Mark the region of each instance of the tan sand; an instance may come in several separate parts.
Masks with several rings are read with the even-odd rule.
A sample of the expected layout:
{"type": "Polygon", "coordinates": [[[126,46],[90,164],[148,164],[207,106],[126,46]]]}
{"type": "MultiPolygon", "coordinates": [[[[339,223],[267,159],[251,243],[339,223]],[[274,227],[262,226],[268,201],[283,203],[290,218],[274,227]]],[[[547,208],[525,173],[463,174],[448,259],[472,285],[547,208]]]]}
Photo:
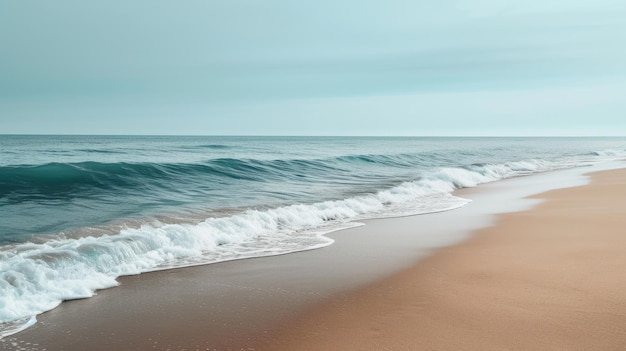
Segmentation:
{"type": "Polygon", "coordinates": [[[501,215],[495,227],[480,230],[466,243],[443,249],[412,267],[370,286],[339,297],[307,312],[296,323],[292,323],[264,341],[257,349],[280,350],[626,350],[626,169],[593,173],[591,185],[547,192],[537,197],[547,200],[530,211],[501,215]]]}

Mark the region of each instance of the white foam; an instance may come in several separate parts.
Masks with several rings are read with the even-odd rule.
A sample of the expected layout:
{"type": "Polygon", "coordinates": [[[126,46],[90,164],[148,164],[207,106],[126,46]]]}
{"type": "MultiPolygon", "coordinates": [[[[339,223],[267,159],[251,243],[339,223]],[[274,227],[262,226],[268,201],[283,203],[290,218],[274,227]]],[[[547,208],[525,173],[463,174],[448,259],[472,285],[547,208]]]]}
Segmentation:
{"type": "Polygon", "coordinates": [[[55,307],[63,300],[91,297],[95,290],[117,286],[116,277],[193,264],[203,264],[248,257],[280,254],[330,245],[333,241],[322,234],[353,225],[348,221],[376,216],[383,216],[441,211],[464,205],[467,201],[442,192],[450,190],[454,187],[431,182],[423,183],[406,183],[378,193],[341,200],[307,204],[300,204],[266,210],[249,210],[229,217],[209,218],[197,224],[145,224],[138,228],[125,228],[115,235],[90,236],[73,239],[61,238],[40,244],[28,243],[17,245],[0,253],[0,322],[6,322],[37,314],[55,307]]]}
{"type": "MultiPolygon", "coordinates": [[[[250,210],[227,217],[209,218],[197,224],[167,224],[159,223],[145,224],[138,228],[125,228],[115,235],[74,238],[60,238],[42,243],[26,243],[4,248],[0,253],[0,322],[5,326],[12,325],[12,330],[21,330],[34,322],[32,316],[54,308],[64,300],[87,298],[93,295],[95,290],[109,288],[117,285],[116,277],[176,267],[211,263],[242,258],[274,255],[322,247],[331,244],[332,240],[323,235],[332,231],[358,225],[354,221],[367,218],[397,216],[444,211],[464,206],[469,201],[450,195],[452,190],[462,187],[471,187],[509,177],[566,167],[571,163],[584,164],[592,161],[580,159],[554,163],[539,160],[506,163],[498,165],[477,165],[465,168],[438,168],[422,174],[420,179],[372,194],[311,204],[300,204],[264,210],[250,210]]],[[[616,157],[613,151],[599,153],[594,159],[606,160],[625,156],[624,151],[616,157]]],[[[8,334],[0,327],[0,338],[8,334]]]]}
{"type": "Polygon", "coordinates": [[[35,316],[30,316],[28,317],[22,318],[8,322],[3,322],[5,323],[0,324],[0,339],[20,332],[21,331],[26,329],[35,324],[37,320],[35,316]]]}

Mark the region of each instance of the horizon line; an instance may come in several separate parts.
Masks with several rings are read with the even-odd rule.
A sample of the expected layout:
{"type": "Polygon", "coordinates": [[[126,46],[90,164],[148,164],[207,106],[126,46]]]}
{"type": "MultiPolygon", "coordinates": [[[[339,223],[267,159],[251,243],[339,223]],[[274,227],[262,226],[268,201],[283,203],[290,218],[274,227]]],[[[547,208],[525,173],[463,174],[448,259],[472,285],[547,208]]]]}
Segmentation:
{"type": "Polygon", "coordinates": [[[406,138],[506,138],[510,137],[527,138],[615,138],[626,137],[626,135],[509,135],[505,134],[501,135],[339,135],[317,135],[295,134],[120,134],[122,133],[111,134],[69,133],[65,134],[49,133],[0,133],[0,136],[114,136],[157,137],[343,137],[352,138],[367,137],[406,138]]]}

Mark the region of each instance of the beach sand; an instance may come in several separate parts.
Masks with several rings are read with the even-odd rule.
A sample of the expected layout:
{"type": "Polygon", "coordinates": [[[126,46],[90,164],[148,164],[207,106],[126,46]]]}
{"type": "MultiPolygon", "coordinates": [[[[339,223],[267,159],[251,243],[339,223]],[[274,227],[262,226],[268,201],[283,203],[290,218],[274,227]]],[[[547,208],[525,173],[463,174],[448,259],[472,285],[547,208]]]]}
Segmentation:
{"type": "Polygon", "coordinates": [[[336,243],[326,248],[276,257],[258,258],[123,277],[118,288],[100,291],[94,298],[68,302],[38,317],[38,323],[24,332],[1,340],[0,350],[306,350],[585,349],[601,350],[626,349],[626,197],[626,169],[593,174],[592,185],[551,191],[537,197],[547,200],[529,211],[521,212],[540,200],[518,200],[525,192],[536,193],[555,187],[581,185],[579,170],[556,172],[507,180],[457,192],[475,202],[458,210],[420,216],[367,221],[365,226],[333,233],[336,243]],[[514,213],[492,216],[499,211],[514,213]]]}
{"type": "Polygon", "coordinates": [[[626,350],[626,169],[593,173],[590,185],[547,192],[537,197],[547,200],[529,211],[506,214],[499,217],[495,226],[478,231],[471,239],[462,244],[442,249],[434,255],[403,271],[368,287],[333,300],[304,314],[299,320],[278,332],[272,342],[259,349],[276,350],[626,350]]]}

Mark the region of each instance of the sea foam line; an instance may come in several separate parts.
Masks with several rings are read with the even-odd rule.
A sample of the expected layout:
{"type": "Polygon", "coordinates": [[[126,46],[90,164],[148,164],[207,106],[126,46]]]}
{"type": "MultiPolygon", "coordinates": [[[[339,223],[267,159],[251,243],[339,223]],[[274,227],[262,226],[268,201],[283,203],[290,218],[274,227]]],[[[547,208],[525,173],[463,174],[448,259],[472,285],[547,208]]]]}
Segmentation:
{"type": "Polygon", "coordinates": [[[265,210],[250,210],[227,217],[209,218],[197,224],[145,224],[138,228],[125,228],[115,235],[90,236],[73,239],[57,239],[38,244],[26,243],[13,246],[0,252],[0,337],[10,335],[35,323],[34,315],[54,308],[64,300],[87,298],[93,296],[95,290],[118,286],[117,277],[150,271],[252,257],[274,255],[329,246],[333,241],[324,235],[332,231],[358,225],[353,221],[368,218],[396,216],[443,211],[461,207],[469,201],[449,194],[455,189],[474,186],[504,178],[560,168],[553,163],[537,160],[495,165],[475,165],[464,168],[440,168],[424,174],[421,179],[372,194],[345,199],[308,204],[300,204],[265,210]]]}

